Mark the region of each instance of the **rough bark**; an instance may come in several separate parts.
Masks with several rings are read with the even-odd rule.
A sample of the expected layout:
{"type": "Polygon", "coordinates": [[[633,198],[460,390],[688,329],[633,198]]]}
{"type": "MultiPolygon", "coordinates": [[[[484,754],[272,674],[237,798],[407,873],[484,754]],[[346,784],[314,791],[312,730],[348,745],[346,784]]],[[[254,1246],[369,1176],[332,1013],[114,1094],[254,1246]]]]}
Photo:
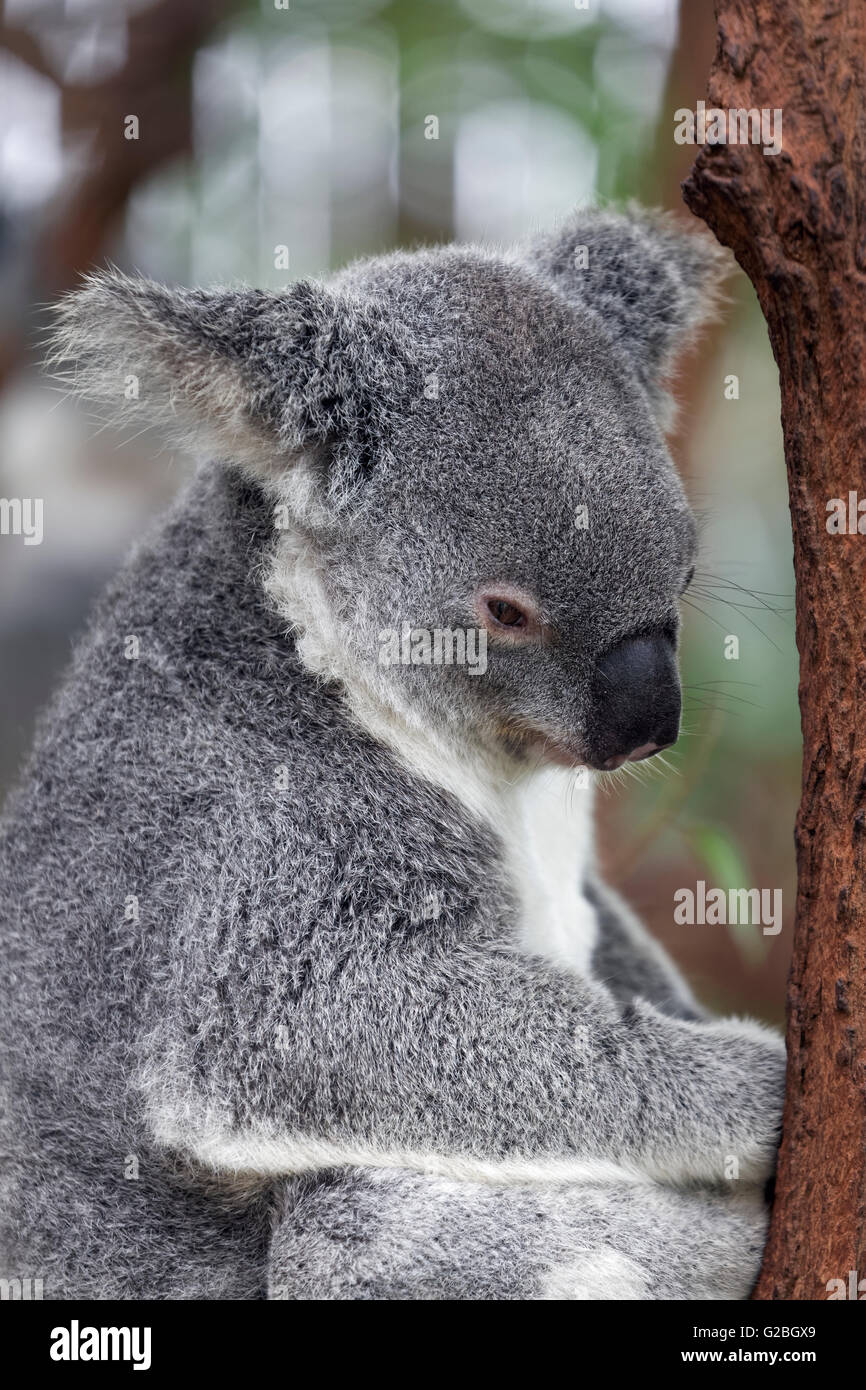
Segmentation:
{"type": "Polygon", "coordinates": [[[830,1279],[866,1278],[866,721],[866,641],[866,535],[827,532],[828,500],[866,496],[866,8],[860,0],[717,0],[718,47],[709,78],[708,107],[782,109],[783,153],[765,157],[760,145],[703,146],[683,190],[687,203],[733,251],[757,290],[779,371],[795,560],[803,756],[803,794],[796,827],[798,890],[794,946],[788,998],[788,1079],[784,1126],[770,1236],[755,1297],[767,1299],[823,1299],[830,1279]]]}

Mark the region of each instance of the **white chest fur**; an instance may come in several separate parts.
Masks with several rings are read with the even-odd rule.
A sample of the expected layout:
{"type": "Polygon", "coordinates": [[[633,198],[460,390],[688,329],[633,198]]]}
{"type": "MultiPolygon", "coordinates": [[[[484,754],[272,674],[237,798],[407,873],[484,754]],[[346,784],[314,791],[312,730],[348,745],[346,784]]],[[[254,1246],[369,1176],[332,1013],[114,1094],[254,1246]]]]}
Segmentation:
{"type": "Polygon", "coordinates": [[[372,735],[391,748],[417,776],[450,792],[473,815],[490,824],[503,844],[505,867],[510,874],[519,904],[518,940],[526,951],[549,958],[564,967],[588,976],[598,930],[596,912],[581,889],[593,850],[592,821],[593,792],[591,783],[582,786],[576,774],[550,765],[525,774],[514,764],[493,766],[463,749],[452,747],[364,697],[356,685],[349,698],[356,716],[372,735]]]}
{"type": "Polygon", "coordinates": [[[582,974],[588,974],[597,934],[597,915],[581,888],[592,850],[592,787],[580,785],[574,773],[550,766],[536,771],[510,788],[510,813],[505,820],[506,842],[514,872],[521,905],[521,944],[529,951],[547,957],[582,974]]]}
{"type": "Polygon", "coordinates": [[[598,928],[596,911],[581,890],[593,851],[592,819],[593,793],[591,782],[582,786],[576,773],[550,765],[525,774],[511,765],[503,771],[407,727],[400,720],[380,718],[357,701],[353,705],[369,731],[392,748],[415,774],[448,790],[474,815],[490,823],[503,844],[504,860],[519,902],[519,942],[527,952],[541,955],[583,975],[589,975],[598,928]]]}

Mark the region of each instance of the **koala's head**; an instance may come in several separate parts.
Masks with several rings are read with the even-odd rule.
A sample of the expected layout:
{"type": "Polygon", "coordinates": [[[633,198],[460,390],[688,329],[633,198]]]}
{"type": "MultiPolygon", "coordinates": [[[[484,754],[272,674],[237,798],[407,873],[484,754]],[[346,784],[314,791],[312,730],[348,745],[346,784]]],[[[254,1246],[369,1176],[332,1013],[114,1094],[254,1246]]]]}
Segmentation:
{"type": "Polygon", "coordinates": [[[507,255],[476,247],[447,247],[357,263],[324,285],[305,281],[275,293],[247,289],[177,290],[111,273],[93,277],[61,309],[60,356],[75,363],[75,383],[83,393],[149,420],[171,417],[202,451],[250,474],[273,499],[277,523],[269,589],[335,674],[351,669],[378,697],[417,720],[516,754],[608,769],[671,744],[679,734],[680,694],[676,660],[679,601],[694,568],[695,526],[663,439],[670,403],[663,387],[675,357],[716,303],[723,271],[717,246],[656,216],[583,212],[553,233],[507,255]]]}

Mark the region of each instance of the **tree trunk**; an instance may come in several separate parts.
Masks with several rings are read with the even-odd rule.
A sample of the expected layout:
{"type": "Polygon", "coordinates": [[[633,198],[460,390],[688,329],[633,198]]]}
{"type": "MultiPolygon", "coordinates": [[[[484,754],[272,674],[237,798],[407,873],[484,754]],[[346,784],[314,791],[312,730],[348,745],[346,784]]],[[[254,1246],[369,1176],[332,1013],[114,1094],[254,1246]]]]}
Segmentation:
{"type": "Polygon", "coordinates": [[[788,995],[788,1073],[783,1135],[769,1241],[755,1296],[764,1299],[825,1299],[830,1280],[866,1279],[866,651],[866,535],[856,532],[859,498],[866,529],[866,9],[863,0],[716,0],[718,38],[706,107],[782,109],[783,153],[765,156],[761,144],[704,146],[683,189],[686,202],[733,252],[756,288],[780,374],[783,426],[794,539],[801,712],[804,747],[802,799],[796,825],[798,891],[793,958],[788,995]],[[828,504],[834,498],[853,506],[854,534],[828,531],[828,504]]]}

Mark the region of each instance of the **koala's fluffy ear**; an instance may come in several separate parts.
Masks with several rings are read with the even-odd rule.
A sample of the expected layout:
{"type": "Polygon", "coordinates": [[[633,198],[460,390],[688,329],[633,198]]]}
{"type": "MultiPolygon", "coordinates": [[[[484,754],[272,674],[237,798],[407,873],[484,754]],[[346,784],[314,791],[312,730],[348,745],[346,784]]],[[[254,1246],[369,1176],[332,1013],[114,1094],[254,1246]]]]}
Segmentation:
{"type": "Polygon", "coordinates": [[[165,424],[180,443],[241,466],[262,481],[277,481],[301,449],[311,444],[333,444],[342,456],[343,487],[347,485],[346,464],[362,473],[387,446],[392,416],[420,389],[415,347],[381,305],[334,294],[315,282],[301,281],[281,293],[250,289],[179,289],[110,271],[94,274],[58,305],[52,364],[73,391],[99,405],[109,420],[165,424]]]}
{"type": "Polygon", "coordinates": [[[534,241],[525,257],[567,300],[585,305],[597,312],[607,333],[629,359],[647,391],[655,411],[665,428],[672,422],[673,404],[663,387],[677,357],[703,323],[714,316],[722,298],[722,284],[732,268],[729,255],[707,232],[686,232],[670,215],[631,207],[624,214],[606,211],[577,212],[555,231],[534,241]]]}

